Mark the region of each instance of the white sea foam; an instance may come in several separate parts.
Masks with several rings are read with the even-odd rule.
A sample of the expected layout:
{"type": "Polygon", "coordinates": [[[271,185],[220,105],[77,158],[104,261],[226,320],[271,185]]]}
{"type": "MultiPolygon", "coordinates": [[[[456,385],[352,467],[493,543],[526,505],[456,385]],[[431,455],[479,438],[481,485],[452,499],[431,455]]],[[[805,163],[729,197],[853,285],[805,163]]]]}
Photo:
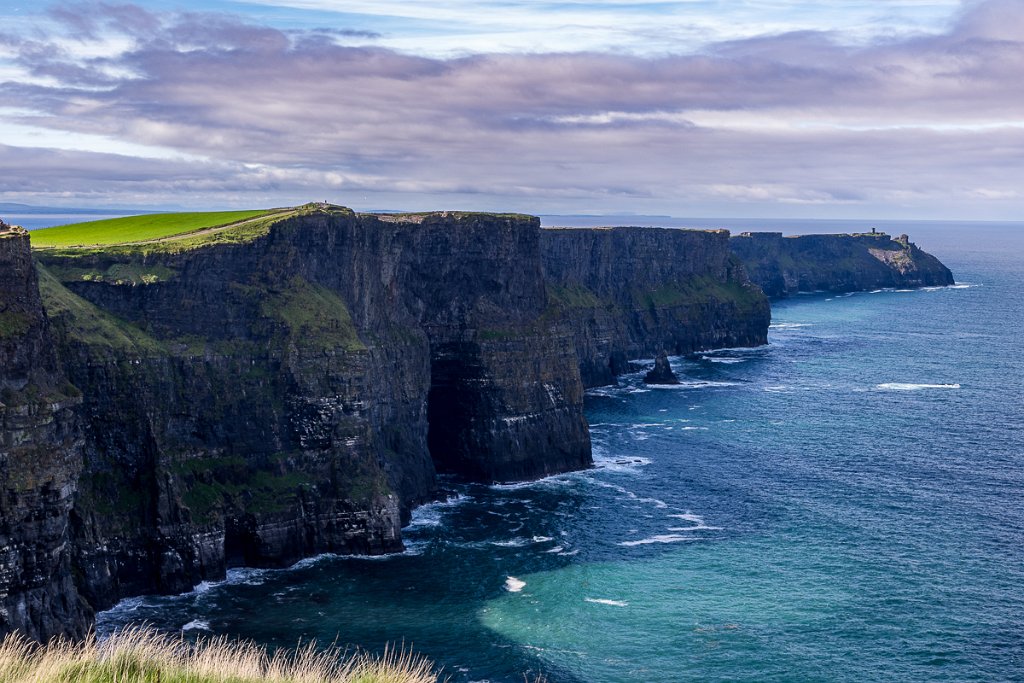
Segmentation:
{"type": "Polygon", "coordinates": [[[624,457],[598,456],[595,452],[594,463],[596,468],[612,472],[636,472],[639,468],[647,466],[651,463],[650,459],[632,456],[624,457]]]}
{"type": "Polygon", "coordinates": [[[601,598],[595,598],[585,597],[583,601],[590,603],[612,606],[619,607],[628,607],[628,602],[601,598]]]}
{"type": "Polygon", "coordinates": [[[876,385],[876,388],[881,390],[904,391],[912,391],[932,389],[961,389],[960,383],[935,384],[917,383],[884,383],[876,385]]]}
{"type": "Polygon", "coordinates": [[[631,547],[654,544],[667,544],[697,540],[695,537],[676,534],[661,534],[638,540],[631,541],[618,542],[618,546],[631,547]]]}
{"type": "Polygon", "coordinates": [[[425,526],[440,526],[444,511],[462,504],[472,499],[473,497],[461,494],[445,500],[433,502],[422,505],[413,510],[410,523],[405,527],[406,529],[425,526]]]}
{"type": "Polygon", "coordinates": [[[508,576],[503,587],[509,592],[517,593],[522,591],[526,584],[527,583],[515,577],[508,576]]]}
{"type": "Polygon", "coordinates": [[[514,491],[533,488],[557,488],[572,484],[573,480],[573,473],[568,474],[558,474],[536,480],[522,482],[501,484],[494,484],[488,485],[492,490],[503,491],[514,491]]]}
{"type": "Polygon", "coordinates": [[[521,537],[516,537],[512,539],[503,541],[489,541],[490,545],[501,547],[509,547],[516,548],[525,546],[530,542],[526,539],[521,537]]]}
{"type": "Polygon", "coordinates": [[[623,494],[628,498],[637,502],[653,504],[657,509],[665,509],[669,507],[667,503],[659,499],[639,496],[633,492],[621,486],[596,480],[592,482],[598,486],[611,489],[623,494]]]}
{"type": "Polygon", "coordinates": [[[181,630],[184,631],[197,630],[212,631],[209,622],[197,619],[189,622],[182,626],[181,630]]]}
{"type": "Polygon", "coordinates": [[[947,290],[955,290],[966,289],[980,286],[981,285],[970,283],[956,283],[956,284],[945,286],[936,286],[924,287],[919,291],[931,292],[947,290]]]}
{"type": "Polygon", "coordinates": [[[265,582],[267,570],[254,568],[236,568],[227,570],[226,577],[226,582],[232,584],[253,585],[263,585],[265,582]]]}
{"type": "Polygon", "coordinates": [[[741,384],[737,382],[715,381],[685,381],[675,385],[651,385],[651,389],[664,390],[691,390],[712,388],[738,386],[741,384]]]}
{"type": "MultiPolygon", "coordinates": [[[[588,389],[585,393],[589,396],[614,397],[620,397],[640,393],[647,393],[651,390],[648,387],[629,384],[599,387],[588,389]]],[[[628,375],[624,375],[623,378],[628,378],[628,375]]]]}
{"type": "MultiPolygon", "coordinates": [[[[726,353],[741,353],[745,354],[752,353],[758,353],[763,350],[763,347],[720,347],[722,348],[706,349],[701,352],[707,354],[726,353]]],[[[669,357],[670,359],[677,358],[683,358],[681,357],[669,357]]]]}
{"type": "Polygon", "coordinates": [[[560,545],[552,547],[552,548],[545,551],[543,552],[548,553],[556,553],[560,554],[564,551],[564,547],[560,545]]]}
{"type": "Polygon", "coordinates": [[[704,522],[703,518],[697,515],[690,513],[682,513],[680,514],[672,514],[668,515],[668,517],[696,523],[697,524],[703,524],[704,522]]]}
{"type": "Polygon", "coordinates": [[[770,324],[770,329],[791,329],[802,328],[812,326],[808,323],[795,323],[779,322],[770,324]]]}

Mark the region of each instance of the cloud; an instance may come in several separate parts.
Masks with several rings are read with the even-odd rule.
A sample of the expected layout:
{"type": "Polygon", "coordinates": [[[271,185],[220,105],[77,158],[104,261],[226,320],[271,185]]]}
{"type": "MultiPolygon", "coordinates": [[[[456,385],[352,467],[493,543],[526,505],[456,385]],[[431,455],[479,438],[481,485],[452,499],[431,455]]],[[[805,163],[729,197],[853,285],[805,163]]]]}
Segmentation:
{"type": "Polygon", "coordinates": [[[997,201],[1020,209],[1014,169],[1024,150],[1024,92],[1016,84],[1024,70],[1024,6],[1018,2],[994,0],[967,5],[947,32],[850,46],[831,33],[805,31],[717,43],[698,53],[651,56],[595,52],[477,55],[432,59],[378,47],[346,45],[347,29],[283,30],[216,13],[157,14],[133,5],[66,5],[52,11],[64,31],[6,43],[26,77],[0,84],[2,100],[19,106],[2,117],[13,123],[153,146],[209,160],[207,164],[106,158],[93,169],[65,153],[40,154],[31,192],[60,192],[68,186],[129,193],[135,178],[168,197],[185,190],[207,199],[238,192],[308,197],[329,188],[440,206],[449,198],[529,210],[618,209],[694,211],[737,203],[862,207],[867,210],[927,208],[955,202],[997,201]]]}

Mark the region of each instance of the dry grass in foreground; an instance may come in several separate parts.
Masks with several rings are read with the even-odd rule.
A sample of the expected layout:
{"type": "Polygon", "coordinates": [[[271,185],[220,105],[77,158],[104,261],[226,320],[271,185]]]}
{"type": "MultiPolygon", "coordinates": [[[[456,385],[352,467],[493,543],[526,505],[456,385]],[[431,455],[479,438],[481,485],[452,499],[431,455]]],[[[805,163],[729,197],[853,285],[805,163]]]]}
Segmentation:
{"type": "Polygon", "coordinates": [[[438,679],[430,662],[403,649],[387,651],[381,658],[363,654],[347,657],[337,649],[320,650],[311,644],[295,650],[269,655],[265,648],[248,642],[216,638],[192,644],[178,638],[141,627],[127,629],[103,641],[91,637],[79,643],[56,639],[43,647],[16,635],[7,636],[0,644],[0,681],[7,683],[436,683],[438,679]]]}

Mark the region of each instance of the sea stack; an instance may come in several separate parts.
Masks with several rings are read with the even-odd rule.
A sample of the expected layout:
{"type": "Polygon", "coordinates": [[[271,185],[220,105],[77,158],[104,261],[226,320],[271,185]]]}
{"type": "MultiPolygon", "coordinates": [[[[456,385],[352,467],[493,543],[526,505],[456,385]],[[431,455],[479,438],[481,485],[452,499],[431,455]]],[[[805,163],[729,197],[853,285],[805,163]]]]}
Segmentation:
{"type": "Polygon", "coordinates": [[[658,385],[677,385],[681,383],[678,378],[672,370],[669,363],[667,354],[663,349],[656,357],[654,368],[645,375],[644,380],[645,384],[658,385]]]}

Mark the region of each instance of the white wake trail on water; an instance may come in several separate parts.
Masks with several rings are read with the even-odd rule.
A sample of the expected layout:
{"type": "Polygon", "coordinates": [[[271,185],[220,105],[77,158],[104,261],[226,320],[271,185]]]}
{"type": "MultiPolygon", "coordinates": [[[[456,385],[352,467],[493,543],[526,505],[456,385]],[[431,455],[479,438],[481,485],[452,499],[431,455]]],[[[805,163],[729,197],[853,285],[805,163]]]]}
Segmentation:
{"type": "Polygon", "coordinates": [[[914,391],[932,389],[960,389],[962,386],[958,383],[934,384],[920,383],[884,383],[876,385],[876,388],[880,390],[901,391],[914,391]]]}
{"type": "Polygon", "coordinates": [[[590,603],[619,607],[628,607],[629,603],[625,601],[616,600],[601,598],[584,597],[584,601],[590,603]]]}

